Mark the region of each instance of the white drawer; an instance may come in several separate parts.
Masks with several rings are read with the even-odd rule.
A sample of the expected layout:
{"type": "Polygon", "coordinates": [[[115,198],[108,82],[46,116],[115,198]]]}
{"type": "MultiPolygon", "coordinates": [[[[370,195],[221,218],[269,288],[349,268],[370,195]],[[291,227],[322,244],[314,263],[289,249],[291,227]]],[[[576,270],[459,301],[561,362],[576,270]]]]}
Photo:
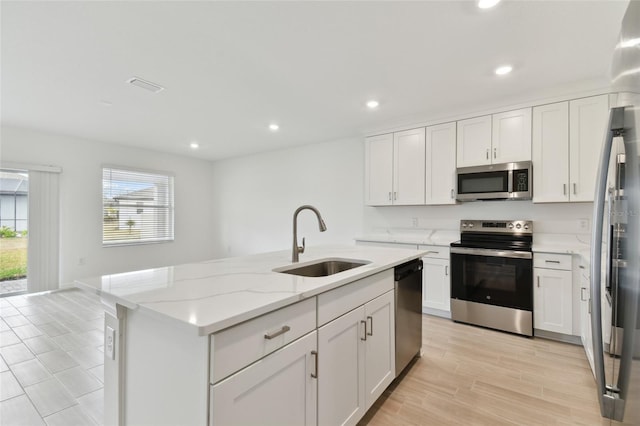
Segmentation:
{"type": "Polygon", "coordinates": [[[534,263],[533,262],[534,267],[541,268],[551,269],[566,270],[572,270],[572,255],[557,254],[549,253],[535,253],[533,257],[534,263]]]}
{"type": "Polygon", "coordinates": [[[394,270],[390,269],[379,273],[345,285],[321,294],[317,296],[318,300],[318,327],[319,327],[348,312],[364,304],[390,290],[394,289],[394,270]]]}
{"type": "Polygon", "coordinates": [[[295,340],[316,328],[316,299],[313,297],[226,329],[212,335],[210,345],[211,345],[210,374],[211,383],[215,383],[255,361],[295,340]],[[264,336],[277,334],[272,339],[264,336]]]}
{"type": "Polygon", "coordinates": [[[417,247],[420,250],[427,250],[428,252],[422,256],[426,257],[444,259],[449,259],[450,253],[450,248],[447,246],[422,245],[421,245],[417,247]]]}

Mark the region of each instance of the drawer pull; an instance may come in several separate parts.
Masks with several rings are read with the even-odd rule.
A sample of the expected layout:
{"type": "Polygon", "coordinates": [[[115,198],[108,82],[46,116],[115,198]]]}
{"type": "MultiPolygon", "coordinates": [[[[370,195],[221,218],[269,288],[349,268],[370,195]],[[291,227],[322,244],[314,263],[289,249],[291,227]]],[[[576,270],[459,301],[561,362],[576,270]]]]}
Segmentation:
{"type": "Polygon", "coordinates": [[[555,260],[545,260],[546,263],[550,263],[559,264],[562,262],[555,260]]]}
{"type": "Polygon", "coordinates": [[[540,277],[539,275],[535,278],[537,278],[537,286],[539,289],[540,285],[540,277]]]}
{"type": "Polygon", "coordinates": [[[268,333],[264,335],[264,338],[269,340],[281,335],[289,331],[290,331],[290,327],[286,325],[281,328],[281,329],[277,331],[272,333],[268,333]]]}
{"type": "Polygon", "coordinates": [[[373,320],[372,316],[367,316],[367,320],[369,320],[370,321],[369,330],[367,333],[368,336],[373,336],[373,320]]]}
{"type": "Polygon", "coordinates": [[[587,290],[585,287],[582,287],[581,290],[581,301],[587,301],[587,298],[584,297],[584,291],[587,290]]]}
{"type": "Polygon", "coordinates": [[[314,356],[315,360],[315,370],[311,375],[312,378],[318,378],[318,352],[314,350],[312,352],[311,350],[311,355],[314,356]]]}
{"type": "Polygon", "coordinates": [[[426,252],[425,255],[432,254],[439,254],[439,251],[436,251],[430,250],[426,252]]]}
{"type": "Polygon", "coordinates": [[[367,340],[367,322],[363,320],[359,321],[363,324],[364,324],[364,337],[361,337],[362,342],[367,340]]]}

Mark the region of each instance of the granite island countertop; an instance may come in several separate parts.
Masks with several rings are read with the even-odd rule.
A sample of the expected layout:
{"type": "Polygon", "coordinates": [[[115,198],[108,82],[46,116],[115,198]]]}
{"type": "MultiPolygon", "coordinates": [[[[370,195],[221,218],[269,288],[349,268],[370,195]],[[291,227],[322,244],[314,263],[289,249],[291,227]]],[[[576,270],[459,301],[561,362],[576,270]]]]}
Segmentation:
{"type": "Polygon", "coordinates": [[[212,260],[81,279],[74,282],[77,287],[98,293],[109,304],[118,304],[130,309],[143,311],[158,318],[177,321],[185,325],[199,335],[207,335],[247,320],[377,273],[422,256],[424,251],[419,250],[341,245],[335,246],[307,247],[306,252],[300,256],[299,266],[321,259],[330,258],[356,259],[371,262],[365,265],[326,277],[304,277],[272,271],[276,268],[292,265],[290,250],[239,257],[212,260]]]}

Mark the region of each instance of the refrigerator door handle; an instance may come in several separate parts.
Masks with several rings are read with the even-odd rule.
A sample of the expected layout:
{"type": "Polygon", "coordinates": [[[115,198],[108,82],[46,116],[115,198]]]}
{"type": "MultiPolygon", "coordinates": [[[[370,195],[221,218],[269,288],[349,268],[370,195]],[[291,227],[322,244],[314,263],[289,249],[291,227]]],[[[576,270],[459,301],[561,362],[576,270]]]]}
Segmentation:
{"type": "Polygon", "coordinates": [[[593,210],[593,223],[591,243],[591,317],[592,338],[594,359],[594,366],[598,398],[602,416],[608,418],[616,420],[622,420],[624,414],[625,396],[611,391],[612,387],[607,388],[604,366],[604,353],[602,324],[601,287],[602,237],[607,177],[609,163],[614,137],[620,136],[623,129],[624,115],[624,107],[611,108],[604,143],[602,148],[597,176],[593,210]]]}

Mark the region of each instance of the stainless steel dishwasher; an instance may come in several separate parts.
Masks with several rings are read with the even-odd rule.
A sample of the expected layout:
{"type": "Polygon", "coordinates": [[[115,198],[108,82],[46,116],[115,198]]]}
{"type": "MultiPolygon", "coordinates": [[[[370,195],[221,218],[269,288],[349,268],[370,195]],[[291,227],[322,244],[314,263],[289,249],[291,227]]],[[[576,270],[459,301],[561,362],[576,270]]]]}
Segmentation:
{"type": "Polygon", "coordinates": [[[422,260],[417,259],[398,266],[394,269],[395,283],[395,313],[396,377],[400,374],[414,357],[420,354],[422,342],[422,274],[423,264],[422,260]]]}

